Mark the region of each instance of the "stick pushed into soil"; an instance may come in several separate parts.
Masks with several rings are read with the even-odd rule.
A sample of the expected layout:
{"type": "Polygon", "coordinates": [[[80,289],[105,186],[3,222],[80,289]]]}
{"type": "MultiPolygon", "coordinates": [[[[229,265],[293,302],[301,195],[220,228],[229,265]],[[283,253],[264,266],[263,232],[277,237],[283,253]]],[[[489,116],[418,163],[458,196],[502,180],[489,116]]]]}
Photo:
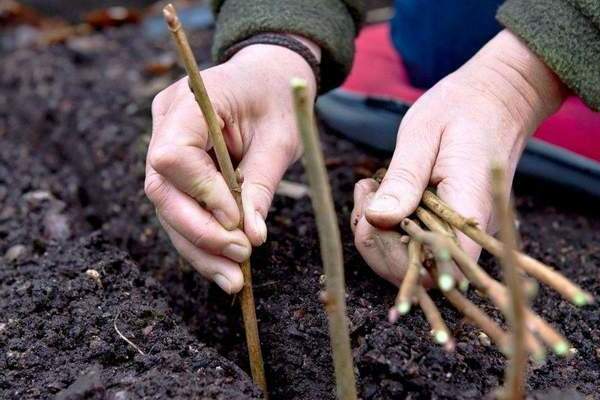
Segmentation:
{"type": "Polygon", "coordinates": [[[300,79],[293,79],[291,83],[293,92],[295,110],[299,132],[304,146],[304,153],[303,160],[311,191],[311,199],[315,214],[319,237],[321,252],[326,278],[326,295],[322,298],[328,315],[330,336],[336,380],[337,398],[345,400],[353,400],[357,398],[350,342],[346,320],[345,289],[342,248],[340,234],[323,156],[313,117],[312,104],[306,92],[307,83],[300,79]]]}
{"type": "Polygon", "coordinates": [[[503,244],[503,254],[500,259],[504,274],[504,279],[510,295],[510,299],[507,316],[512,328],[511,341],[512,350],[505,377],[505,385],[502,391],[502,397],[509,400],[516,400],[524,398],[527,373],[526,332],[526,301],[522,283],[521,273],[516,268],[517,236],[514,225],[514,215],[510,201],[510,197],[506,192],[507,184],[503,168],[496,164],[492,168],[492,190],[496,215],[500,226],[500,234],[503,244]]]}
{"type": "MultiPolygon", "coordinates": [[[[220,170],[237,203],[240,213],[239,229],[243,230],[243,207],[241,197],[241,182],[234,169],[224,138],[218,119],[208,95],[196,61],[175,9],[172,4],[168,4],[163,10],[163,14],[174,39],[188,75],[189,83],[196,100],[207,123],[209,132],[214,148],[220,170]]],[[[240,264],[244,279],[244,284],[240,294],[240,299],[250,363],[251,372],[254,382],[263,390],[264,396],[268,396],[264,366],[259,336],[252,285],[252,278],[250,261],[246,260],[240,264]]]]}

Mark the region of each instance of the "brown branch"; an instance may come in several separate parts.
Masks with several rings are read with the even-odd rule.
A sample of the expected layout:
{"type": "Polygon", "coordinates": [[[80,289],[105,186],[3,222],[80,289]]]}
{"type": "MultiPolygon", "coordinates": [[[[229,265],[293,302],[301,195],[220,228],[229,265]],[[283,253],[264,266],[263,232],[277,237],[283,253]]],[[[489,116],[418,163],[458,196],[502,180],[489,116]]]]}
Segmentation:
{"type": "MultiPolygon", "coordinates": [[[[196,61],[175,9],[172,4],[168,4],[163,10],[164,17],[171,32],[188,75],[189,84],[208,126],[209,132],[215,151],[220,170],[237,203],[240,213],[240,223],[238,227],[243,231],[243,209],[241,197],[241,188],[239,178],[234,169],[217,116],[208,95],[196,61]]],[[[249,259],[240,264],[244,279],[244,285],[240,294],[240,300],[252,375],[254,382],[263,390],[264,396],[268,396],[264,365],[260,343],[252,285],[251,265],[249,259]]]]}
{"type": "Polygon", "coordinates": [[[509,197],[506,192],[507,184],[503,168],[497,165],[493,165],[491,173],[492,181],[492,191],[495,211],[500,227],[500,235],[503,245],[503,252],[500,262],[503,268],[505,281],[510,295],[507,317],[512,327],[511,342],[512,351],[505,375],[505,383],[503,393],[504,398],[513,400],[522,399],[525,395],[525,386],[527,378],[526,325],[526,301],[520,272],[516,268],[517,234],[514,227],[514,216],[509,197]]]}
{"type": "MultiPolygon", "coordinates": [[[[451,255],[468,279],[472,282],[474,286],[486,296],[501,310],[506,313],[508,309],[508,296],[505,287],[490,276],[472,259],[459,247],[453,241],[442,235],[436,235],[430,232],[423,231],[418,225],[409,219],[406,219],[401,222],[401,227],[413,237],[426,243],[429,241],[436,241],[447,248],[451,255]]],[[[559,355],[565,355],[569,347],[568,342],[546,322],[534,313],[528,309],[527,312],[527,325],[533,331],[537,332],[544,341],[559,355]]],[[[536,360],[540,361],[545,358],[545,352],[535,337],[528,331],[527,336],[528,347],[530,352],[536,360]]]]}
{"type": "MultiPolygon", "coordinates": [[[[519,252],[516,254],[517,266],[530,275],[551,287],[558,292],[566,299],[579,306],[593,303],[593,296],[550,267],[540,262],[525,254],[519,252]]],[[[421,201],[432,211],[451,225],[458,229],[492,254],[497,257],[501,257],[503,250],[502,243],[477,227],[477,223],[474,220],[466,218],[453,210],[431,191],[426,190],[421,201]]]]}
{"type": "Polygon", "coordinates": [[[449,237],[443,234],[431,232],[427,232],[420,228],[417,223],[408,219],[404,219],[401,224],[402,228],[416,241],[427,244],[431,251],[435,259],[438,270],[437,279],[437,286],[443,291],[447,291],[453,289],[455,284],[453,265],[451,255],[448,250],[447,242],[451,241],[449,237]]]}
{"type": "Polygon", "coordinates": [[[478,307],[464,296],[458,291],[458,290],[454,289],[447,292],[443,292],[444,296],[448,299],[453,306],[468,318],[486,334],[499,348],[502,352],[506,354],[510,353],[510,342],[508,334],[502,330],[503,329],[478,307]]]}
{"type": "Polygon", "coordinates": [[[304,146],[304,165],[310,186],[312,203],[315,214],[319,237],[321,252],[326,278],[327,302],[326,306],[329,322],[329,328],[336,380],[337,395],[339,399],[348,400],[357,398],[350,342],[346,321],[344,271],[342,249],[339,230],[323,156],[313,117],[313,105],[306,92],[306,82],[300,79],[293,79],[291,83],[293,91],[294,105],[299,132],[304,146]]]}
{"type": "Polygon", "coordinates": [[[396,322],[400,315],[404,315],[409,312],[419,285],[419,280],[422,267],[421,260],[421,243],[411,239],[408,245],[408,267],[396,298],[394,306],[390,310],[389,319],[392,323],[396,322]]]}
{"type": "MultiPolygon", "coordinates": [[[[454,231],[450,225],[446,222],[442,220],[436,215],[430,212],[424,208],[419,206],[416,210],[415,213],[419,220],[427,227],[433,232],[445,235],[451,238],[454,243],[458,246],[459,244],[458,239],[454,231]]],[[[459,283],[459,287],[462,292],[467,292],[469,285],[469,281],[464,275],[459,283]]]]}
{"type": "Polygon", "coordinates": [[[443,345],[446,351],[453,351],[455,347],[455,343],[446,324],[445,323],[438,308],[422,286],[418,286],[417,294],[420,308],[423,310],[424,314],[432,329],[432,335],[436,343],[443,345]]]}

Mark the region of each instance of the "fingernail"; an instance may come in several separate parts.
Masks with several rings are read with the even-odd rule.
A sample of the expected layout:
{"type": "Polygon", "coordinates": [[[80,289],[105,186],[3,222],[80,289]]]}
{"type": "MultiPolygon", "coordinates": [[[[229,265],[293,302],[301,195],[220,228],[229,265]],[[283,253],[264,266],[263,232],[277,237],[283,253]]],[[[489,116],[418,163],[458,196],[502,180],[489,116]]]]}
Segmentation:
{"type": "Polygon", "coordinates": [[[260,213],[257,211],[255,214],[255,227],[257,232],[261,239],[261,244],[265,242],[267,238],[267,227],[265,221],[260,213]]]}
{"type": "Polygon", "coordinates": [[[224,228],[228,230],[232,230],[236,228],[236,226],[234,223],[227,215],[224,211],[217,209],[213,210],[212,211],[212,212],[215,218],[224,228]]]}
{"type": "Polygon", "coordinates": [[[213,281],[223,290],[230,295],[231,291],[231,284],[229,280],[223,275],[219,274],[215,274],[213,277],[213,281]]]}
{"type": "Polygon", "coordinates": [[[244,246],[235,243],[231,243],[225,247],[223,251],[223,255],[237,262],[242,262],[246,260],[250,255],[250,249],[244,246]]]}
{"type": "Polygon", "coordinates": [[[387,195],[378,195],[369,203],[368,208],[369,211],[379,213],[389,213],[394,211],[400,207],[399,203],[397,199],[391,196],[387,195]]]}

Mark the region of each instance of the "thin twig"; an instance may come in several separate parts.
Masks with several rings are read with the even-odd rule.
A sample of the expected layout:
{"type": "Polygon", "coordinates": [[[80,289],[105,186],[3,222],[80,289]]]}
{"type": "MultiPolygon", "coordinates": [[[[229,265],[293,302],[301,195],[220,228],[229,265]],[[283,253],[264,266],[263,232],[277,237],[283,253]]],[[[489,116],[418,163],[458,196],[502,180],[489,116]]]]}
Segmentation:
{"type": "MultiPolygon", "coordinates": [[[[220,170],[237,203],[240,214],[240,222],[238,228],[243,231],[243,209],[241,197],[241,184],[239,175],[235,172],[224,138],[218,119],[207,92],[192,51],[175,9],[172,4],[168,4],[163,10],[164,17],[171,32],[187,72],[191,89],[206,121],[220,170]]],[[[244,284],[240,294],[240,300],[252,375],[254,382],[263,390],[264,396],[268,396],[264,365],[260,343],[252,285],[252,278],[250,261],[246,260],[240,264],[244,280],[244,284]]]]}
{"type": "Polygon", "coordinates": [[[136,350],[142,355],[146,354],[134,343],[122,334],[120,330],[118,329],[117,325],[117,321],[120,314],[120,310],[116,315],[114,320],[113,323],[114,328],[118,335],[126,342],[136,350]]]}
{"type": "Polygon", "coordinates": [[[419,280],[422,267],[421,262],[421,244],[415,240],[411,240],[408,244],[408,267],[397,296],[394,306],[390,311],[389,316],[389,321],[395,323],[400,315],[404,315],[409,312],[419,284],[419,280]]]}
{"type": "MultiPolygon", "coordinates": [[[[454,231],[450,225],[445,221],[441,219],[436,215],[430,212],[424,208],[419,206],[416,210],[415,213],[418,219],[428,228],[433,232],[446,235],[452,239],[458,246],[459,244],[458,239],[454,231]]],[[[459,287],[462,292],[466,292],[469,287],[469,280],[461,274],[462,278],[459,283],[459,287]]]]}
{"type": "MultiPolygon", "coordinates": [[[[535,278],[551,287],[562,295],[566,299],[579,306],[590,304],[594,302],[593,296],[550,267],[527,255],[520,252],[516,254],[517,266],[535,278]]],[[[497,257],[501,257],[503,251],[502,243],[478,228],[476,221],[464,217],[453,210],[430,190],[426,190],[421,201],[432,211],[451,225],[458,229],[492,254],[497,257]]]]}
{"type": "Polygon", "coordinates": [[[503,168],[498,165],[494,165],[491,172],[492,182],[492,191],[496,215],[500,226],[500,235],[503,245],[503,254],[500,260],[504,273],[504,277],[510,298],[507,316],[512,328],[511,341],[512,350],[505,376],[505,382],[503,397],[512,400],[522,399],[525,394],[525,386],[527,378],[526,328],[526,301],[521,279],[521,274],[516,268],[517,235],[514,226],[514,216],[509,196],[505,193],[507,184],[503,168]]]}
{"type": "Polygon", "coordinates": [[[417,290],[419,303],[420,308],[423,310],[425,316],[432,328],[432,335],[436,343],[443,345],[446,351],[453,351],[455,347],[455,343],[446,324],[445,323],[439,310],[431,298],[423,287],[419,286],[417,290]]]}
{"type": "Polygon", "coordinates": [[[427,244],[435,258],[438,270],[437,279],[437,286],[443,291],[447,291],[454,288],[455,283],[453,267],[451,255],[448,250],[447,242],[452,240],[446,235],[433,232],[427,232],[420,228],[416,222],[406,219],[401,224],[402,228],[415,240],[427,244]]]}
{"type": "MultiPolygon", "coordinates": [[[[432,242],[436,242],[438,246],[446,246],[452,257],[461,268],[462,271],[475,287],[485,295],[501,310],[505,312],[508,308],[508,295],[505,287],[490,276],[454,242],[445,236],[424,231],[413,221],[409,219],[404,219],[401,224],[402,229],[408,233],[413,237],[426,243],[432,242]]],[[[539,333],[543,340],[559,355],[565,355],[568,348],[568,342],[547,323],[530,310],[527,310],[527,322],[530,329],[539,333]]],[[[528,332],[527,337],[528,347],[532,355],[536,360],[540,361],[545,358],[545,353],[537,340],[532,334],[528,332]]]]}
{"type": "Polygon", "coordinates": [[[339,229],[321,147],[316,131],[313,115],[313,105],[308,97],[306,89],[307,83],[300,79],[293,79],[291,83],[298,128],[304,147],[303,161],[310,186],[312,203],[315,214],[319,237],[321,252],[326,278],[326,294],[324,301],[329,321],[329,328],[336,380],[337,399],[352,400],[357,398],[355,379],[346,316],[344,272],[342,249],[339,229]]]}
{"type": "Polygon", "coordinates": [[[458,291],[458,290],[454,289],[447,292],[443,292],[444,295],[453,305],[457,309],[483,331],[499,348],[505,354],[510,353],[510,343],[508,334],[502,330],[503,329],[478,307],[464,296],[458,291]]]}

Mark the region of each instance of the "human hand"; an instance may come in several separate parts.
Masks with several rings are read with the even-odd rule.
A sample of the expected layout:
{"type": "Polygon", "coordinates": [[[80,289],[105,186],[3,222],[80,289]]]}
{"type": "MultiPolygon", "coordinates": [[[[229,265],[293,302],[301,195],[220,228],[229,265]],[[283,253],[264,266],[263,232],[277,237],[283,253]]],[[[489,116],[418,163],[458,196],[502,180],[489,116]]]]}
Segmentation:
{"type": "MultiPolygon", "coordinates": [[[[351,219],[357,248],[366,261],[379,275],[396,285],[400,285],[405,272],[406,252],[404,247],[399,247],[399,233],[392,229],[416,209],[427,186],[434,186],[442,199],[458,212],[477,221],[481,229],[495,231],[489,172],[492,161],[499,162],[506,166],[506,176],[511,180],[527,139],[542,121],[557,109],[565,96],[565,91],[558,78],[516,37],[506,30],[501,32],[467,63],[426,92],[410,109],[404,118],[399,129],[395,152],[385,177],[379,186],[373,179],[363,179],[356,184],[354,196],[355,204],[351,219]],[[381,244],[394,250],[384,258],[381,253],[381,244]]],[[[481,247],[457,231],[461,246],[474,259],[478,259],[481,247]]]]}
{"type": "MultiPolygon", "coordinates": [[[[244,231],[237,229],[240,217],[236,203],[216,165],[208,152],[212,146],[204,119],[185,78],[178,81],[157,95],[152,104],[153,130],[146,161],[145,192],[156,208],[158,217],[176,249],[189,263],[205,277],[214,281],[227,293],[236,293],[243,287],[243,276],[238,264],[250,256],[252,247],[263,243],[267,236],[266,218],[275,190],[287,167],[300,156],[301,148],[296,130],[289,80],[293,77],[300,77],[309,82],[309,92],[314,98],[316,91],[314,75],[309,65],[301,56],[283,47],[268,45],[252,45],[241,50],[227,62],[202,72],[204,82],[222,127],[228,149],[243,176],[242,192],[244,231]]],[[[318,47],[305,42],[319,56],[318,47]]]]}

